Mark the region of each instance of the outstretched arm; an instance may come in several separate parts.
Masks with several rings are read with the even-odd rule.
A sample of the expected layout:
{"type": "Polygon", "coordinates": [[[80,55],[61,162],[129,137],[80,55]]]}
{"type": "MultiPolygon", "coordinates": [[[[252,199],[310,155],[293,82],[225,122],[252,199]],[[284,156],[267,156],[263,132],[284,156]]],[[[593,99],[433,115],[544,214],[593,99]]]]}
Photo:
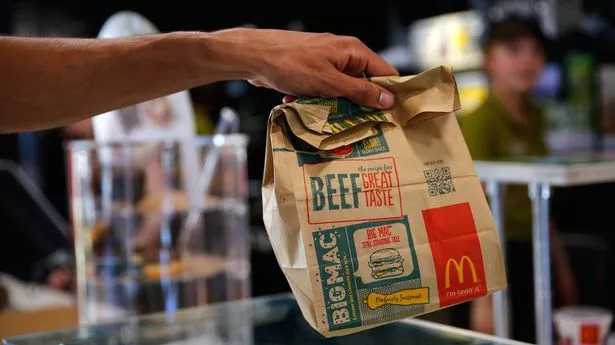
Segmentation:
{"type": "Polygon", "coordinates": [[[364,73],[372,76],[397,74],[396,70],[355,38],[330,35],[272,30],[244,29],[232,29],[212,33],[186,32],[138,36],[116,39],[64,39],[0,37],[0,131],[5,132],[40,129],[64,125],[101,113],[197,86],[224,80],[245,79],[258,86],[269,87],[290,95],[305,96],[347,97],[358,103],[377,108],[387,108],[393,105],[393,94],[359,77],[364,73]]]}
{"type": "MultiPolygon", "coordinates": [[[[113,109],[118,108],[197,85],[199,80],[193,72],[204,68],[200,65],[207,59],[196,57],[204,54],[208,37],[188,34],[169,34],[106,40],[82,39],[49,39],[0,37],[0,121],[3,132],[57,126],[69,123],[113,109]]],[[[211,79],[227,77],[221,72],[218,76],[211,73],[211,79]]]]}

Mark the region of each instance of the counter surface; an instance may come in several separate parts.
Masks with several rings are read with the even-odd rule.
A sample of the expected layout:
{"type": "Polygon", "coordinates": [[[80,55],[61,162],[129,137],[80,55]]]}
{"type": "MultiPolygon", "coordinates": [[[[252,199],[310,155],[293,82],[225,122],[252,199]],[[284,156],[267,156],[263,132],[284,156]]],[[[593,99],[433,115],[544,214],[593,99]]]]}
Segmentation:
{"type": "Polygon", "coordinates": [[[615,160],[611,159],[572,157],[528,157],[512,160],[490,161],[473,161],[479,178],[486,181],[492,180],[503,183],[544,183],[556,186],[570,186],[615,181],[615,160]]]}
{"type": "Polygon", "coordinates": [[[310,327],[305,321],[297,304],[291,295],[287,294],[225,303],[182,311],[172,315],[159,314],[124,321],[112,324],[85,326],[75,329],[22,336],[5,340],[5,345],[131,345],[150,345],[167,344],[171,345],[204,344],[226,345],[329,344],[346,344],[353,345],[372,344],[376,345],[397,344],[437,345],[442,344],[496,344],[503,345],[524,344],[517,342],[498,338],[417,319],[404,320],[344,337],[325,339],[310,327]]]}

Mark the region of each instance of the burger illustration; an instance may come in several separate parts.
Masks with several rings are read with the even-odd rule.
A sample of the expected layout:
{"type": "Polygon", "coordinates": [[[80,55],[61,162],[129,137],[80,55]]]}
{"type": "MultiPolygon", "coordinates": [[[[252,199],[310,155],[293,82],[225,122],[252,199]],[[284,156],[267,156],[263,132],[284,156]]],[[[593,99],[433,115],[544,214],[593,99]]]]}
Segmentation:
{"type": "Polygon", "coordinates": [[[371,276],[375,279],[380,279],[402,275],[404,272],[403,261],[404,261],[400,254],[397,250],[390,248],[386,248],[374,252],[370,255],[370,259],[368,263],[372,271],[371,276]]]}
{"type": "Polygon", "coordinates": [[[339,159],[344,158],[351,154],[353,152],[353,148],[352,145],[344,145],[333,149],[324,151],[320,151],[320,155],[325,158],[332,158],[339,159]]]}

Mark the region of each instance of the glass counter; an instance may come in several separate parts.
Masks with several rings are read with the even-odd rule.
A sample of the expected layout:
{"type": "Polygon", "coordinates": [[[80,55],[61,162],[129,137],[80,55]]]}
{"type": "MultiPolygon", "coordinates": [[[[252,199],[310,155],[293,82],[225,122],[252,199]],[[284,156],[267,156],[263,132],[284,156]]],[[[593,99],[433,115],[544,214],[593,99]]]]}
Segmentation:
{"type": "Polygon", "coordinates": [[[358,345],[367,344],[381,345],[392,344],[414,344],[418,345],[437,344],[494,344],[509,345],[521,343],[417,319],[408,319],[343,337],[326,339],[310,327],[304,319],[297,304],[291,295],[284,294],[224,303],[181,311],[174,314],[159,314],[124,320],[122,322],[85,326],[74,329],[27,335],[4,340],[5,345],[154,345],[162,344],[175,345],[215,345],[340,344],[358,345]]]}

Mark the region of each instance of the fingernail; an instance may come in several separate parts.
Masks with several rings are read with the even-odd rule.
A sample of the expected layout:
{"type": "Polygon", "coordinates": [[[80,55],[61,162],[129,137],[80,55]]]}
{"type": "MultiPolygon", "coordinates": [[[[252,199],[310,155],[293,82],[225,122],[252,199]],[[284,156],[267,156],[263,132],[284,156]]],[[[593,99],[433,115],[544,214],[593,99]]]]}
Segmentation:
{"type": "Polygon", "coordinates": [[[386,90],[382,90],[380,93],[379,98],[379,104],[382,108],[386,109],[392,107],[394,103],[394,97],[392,93],[386,90]]]}

